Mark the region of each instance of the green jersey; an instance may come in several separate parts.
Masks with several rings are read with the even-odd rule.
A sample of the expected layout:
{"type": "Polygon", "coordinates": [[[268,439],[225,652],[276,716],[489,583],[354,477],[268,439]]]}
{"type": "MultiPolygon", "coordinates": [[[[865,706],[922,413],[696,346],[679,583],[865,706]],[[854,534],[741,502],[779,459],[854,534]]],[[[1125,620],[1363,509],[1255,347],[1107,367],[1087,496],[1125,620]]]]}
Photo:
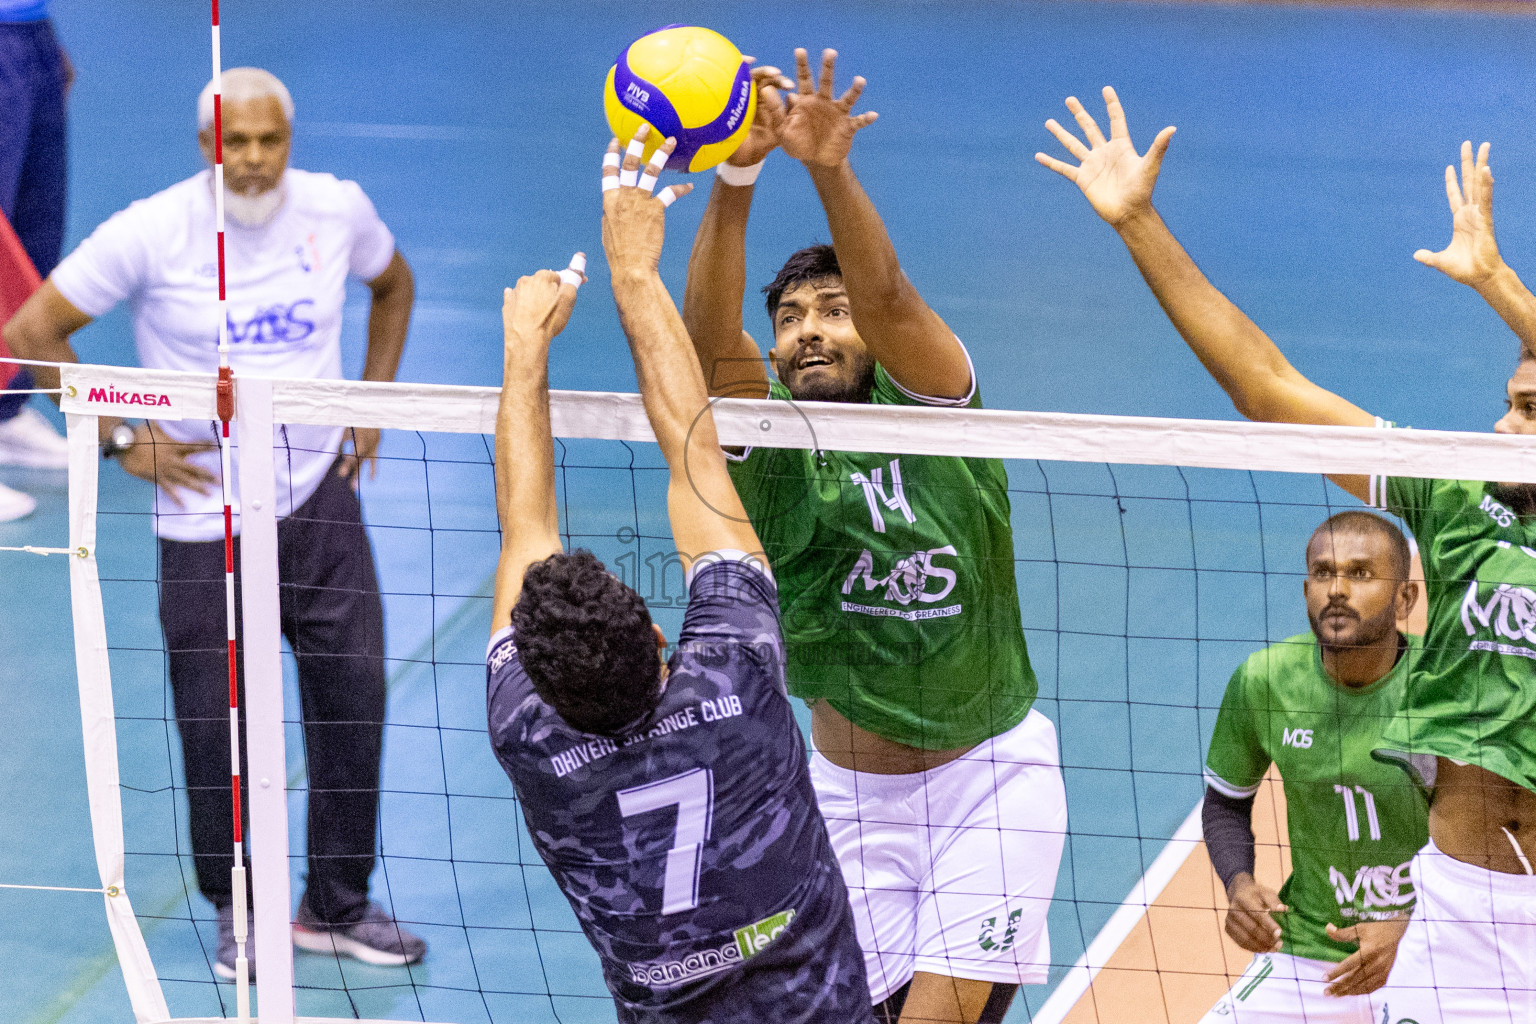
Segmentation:
{"type": "Polygon", "coordinates": [[[1399,515],[1416,536],[1425,572],[1428,621],[1424,656],[1412,679],[1403,713],[1383,734],[1380,755],[1409,764],[1423,785],[1433,787],[1435,755],[1481,766],[1530,790],[1536,790],[1536,522],[1524,521],[1491,494],[1491,486],[1483,482],[1372,477],[1371,504],[1399,515]]]}
{"type": "Polygon", "coordinates": [[[1427,802],[1422,791],[1399,768],[1371,756],[1386,725],[1399,713],[1411,667],[1421,655],[1420,641],[1414,637],[1390,673],[1368,686],[1353,689],[1336,683],[1324,670],[1315,636],[1308,632],[1254,653],[1231,677],[1219,712],[1207,759],[1206,782],[1232,799],[1252,796],[1273,761],[1283,780],[1293,870],[1279,893],[1289,910],[1281,919],[1283,953],[1320,960],[1342,961],[1355,947],[1330,940],[1324,928],[1329,922],[1338,927],[1396,916],[1414,905],[1408,862],[1427,841],[1427,802]]]}
{"type": "MultiPolygon", "coordinates": [[[[1006,471],[996,459],[757,448],[731,459],[732,477],[778,580],[790,692],[805,699],[824,699],[856,725],[894,741],[927,750],[974,745],[1023,721],[1038,688],[1028,658],[1018,602],[1006,471]]],[[[941,404],[980,406],[979,395],[952,403],[927,402],[903,390],[877,365],[872,403],[894,405],[941,404]]],[[[770,397],[789,400],[789,391],[774,380],[770,397]]]]}

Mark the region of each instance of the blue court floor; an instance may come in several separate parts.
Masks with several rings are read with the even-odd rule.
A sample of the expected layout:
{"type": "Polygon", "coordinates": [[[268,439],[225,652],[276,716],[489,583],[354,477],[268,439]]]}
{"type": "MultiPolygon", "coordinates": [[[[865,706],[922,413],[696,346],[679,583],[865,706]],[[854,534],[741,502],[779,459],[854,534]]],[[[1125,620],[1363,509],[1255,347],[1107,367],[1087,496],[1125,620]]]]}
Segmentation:
{"type": "MultiPolygon", "coordinates": [[[[853,157],[915,284],[969,346],[989,407],[1232,419],[1232,408],[1169,327],[1118,242],[1073,187],[1031,160],[1058,147],[1041,126],[1074,93],[1096,110],[1102,84],[1118,88],[1139,144],[1177,123],[1157,205],[1210,277],[1264,326],[1303,372],[1381,416],[1422,427],[1486,430],[1500,411],[1514,340],[1476,296],[1410,259],[1450,237],[1441,176],[1462,138],[1493,141],[1499,235],[1511,265],[1536,272],[1536,136],[1532,135],[1536,20],[1520,16],[1340,8],[1114,3],[818,3],[786,8],[709,1],[687,5],[686,18],[721,30],[761,60],[788,64],[794,45],[838,47],[842,74],[869,78],[864,106],[883,115],[857,142],[853,157]]],[[[598,94],[608,65],[629,38],[684,16],[675,4],[568,2],[561,5],[230,0],[223,5],[225,66],[263,64],[288,82],[298,105],[293,164],[358,180],[370,195],[417,273],[417,305],[400,380],[476,384],[500,381],[500,288],[585,248],[592,280],[553,355],[554,387],[631,391],[635,383],[599,256],[597,164],[607,137],[598,94]]],[[[1197,799],[1203,749],[1227,676],[1250,650],[1307,628],[1298,590],[1302,538],[1344,496],[1312,477],[1010,463],[1022,608],[1045,711],[1059,725],[1072,828],[1050,919],[1055,980],[1073,963],[1197,799]]],[[[485,439],[393,433],[379,479],[363,488],[387,601],[391,688],[380,862],[373,890],[433,943],[427,962],[409,971],[299,957],[301,1013],[463,1022],[613,1021],[593,956],[531,847],[484,735],[483,653],[496,539],[485,439]]],[[[175,737],[157,622],[148,487],[104,466],[100,555],[117,704],[132,896],[175,1015],[232,1013],[231,989],[211,983],[212,909],[193,894],[175,737]]],[[[198,170],[193,103],[209,68],[205,3],[108,4],[55,0],[56,27],[74,59],[68,249],[111,213],[198,170]]],[[[64,563],[0,552],[0,884],[95,886],[64,563]]],[[[131,1019],[98,895],[0,890],[0,1021],[81,1024],[131,1019]]],[[[664,629],[678,624],[660,543],[663,481],[654,449],[580,442],[564,447],[567,530],[636,577],[661,570],[654,601],[664,629]]],[[[767,282],[788,251],[829,236],[803,169],[774,155],[759,184],[748,254],[750,282],[767,282]]],[[[42,500],[35,517],[0,527],[0,546],[66,542],[63,475],[0,471],[42,500]]],[[[128,312],[119,309],[76,336],[85,360],[132,362],[128,312]]],[[[678,296],[704,192],[673,207],[663,272],[678,296]]],[[[364,290],[348,309],[347,366],[362,364],[364,290]]],[[[1009,1021],[1027,1021],[1050,987],[1025,989],[1009,1021]]],[[[304,787],[301,742],[290,728],[290,786],[304,787]]],[[[302,851],[303,806],[292,800],[294,848],[302,851]]],[[[768,327],[751,297],[747,326],[761,338],[768,327]]]]}

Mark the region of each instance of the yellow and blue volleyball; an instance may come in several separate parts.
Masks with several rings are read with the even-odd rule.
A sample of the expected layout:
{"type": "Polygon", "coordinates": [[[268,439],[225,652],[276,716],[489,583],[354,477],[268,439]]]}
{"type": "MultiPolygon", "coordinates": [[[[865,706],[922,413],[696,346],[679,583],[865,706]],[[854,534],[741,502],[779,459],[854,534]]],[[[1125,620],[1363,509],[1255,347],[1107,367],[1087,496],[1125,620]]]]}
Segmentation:
{"type": "Polygon", "coordinates": [[[726,160],[745,139],[755,115],[756,94],[752,86],[750,67],[734,44],[717,32],[698,26],[672,25],[644,35],[627,46],[608,73],[604,94],[605,113],[614,136],[627,143],[644,121],[653,129],[646,139],[645,158],[669,136],[678,142],[666,166],[668,170],[701,171],[726,160]]]}

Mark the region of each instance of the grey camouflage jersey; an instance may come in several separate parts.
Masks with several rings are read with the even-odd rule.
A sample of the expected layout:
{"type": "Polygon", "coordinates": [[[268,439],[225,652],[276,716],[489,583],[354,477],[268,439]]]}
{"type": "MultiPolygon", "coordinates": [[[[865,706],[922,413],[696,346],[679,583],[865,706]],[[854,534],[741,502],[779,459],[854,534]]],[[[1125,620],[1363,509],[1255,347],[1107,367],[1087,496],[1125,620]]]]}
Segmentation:
{"type": "Polygon", "coordinates": [[[612,739],[572,729],[538,697],[517,656],[513,630],[498,632],[488,652],[488,716],[493,749],[515,786],[532,839],[562,889],[599,957],[621,1022],[873,1022],[867,984],[846,890],[810,782],[804,743],[787,698],[775,584],[761,570],[739,561],[721,561],[698,570],[660,706],[629,734],[612,739]]]}

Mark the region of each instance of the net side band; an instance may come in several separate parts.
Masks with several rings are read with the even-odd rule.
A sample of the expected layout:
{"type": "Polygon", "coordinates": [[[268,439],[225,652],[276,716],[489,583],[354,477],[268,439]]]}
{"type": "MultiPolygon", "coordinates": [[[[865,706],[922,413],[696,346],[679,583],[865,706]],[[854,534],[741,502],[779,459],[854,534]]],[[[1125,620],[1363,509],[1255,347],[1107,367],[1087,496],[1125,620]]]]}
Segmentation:
{"type": "MultiPolygon", "coordinates": [[[[1536,439],[1512,435],[1424,430],[1388,430],[1233,421],[726,399],[715,402],[715,420],[722,445],[878,452],[1309,473],[1378,475],[1536,483],[1536,439]]],[[[499,388],[273,378],[274,421],[282,423],[493,434],[499,388]]],[[[65,412],[165,419],[217,419],[215,375],[79,364],[62,364],[65,412]]],[[[639,395],[602,392],[551,391],[551,416],[556,437],[646,442],[654,440],[639,395]]]]}

